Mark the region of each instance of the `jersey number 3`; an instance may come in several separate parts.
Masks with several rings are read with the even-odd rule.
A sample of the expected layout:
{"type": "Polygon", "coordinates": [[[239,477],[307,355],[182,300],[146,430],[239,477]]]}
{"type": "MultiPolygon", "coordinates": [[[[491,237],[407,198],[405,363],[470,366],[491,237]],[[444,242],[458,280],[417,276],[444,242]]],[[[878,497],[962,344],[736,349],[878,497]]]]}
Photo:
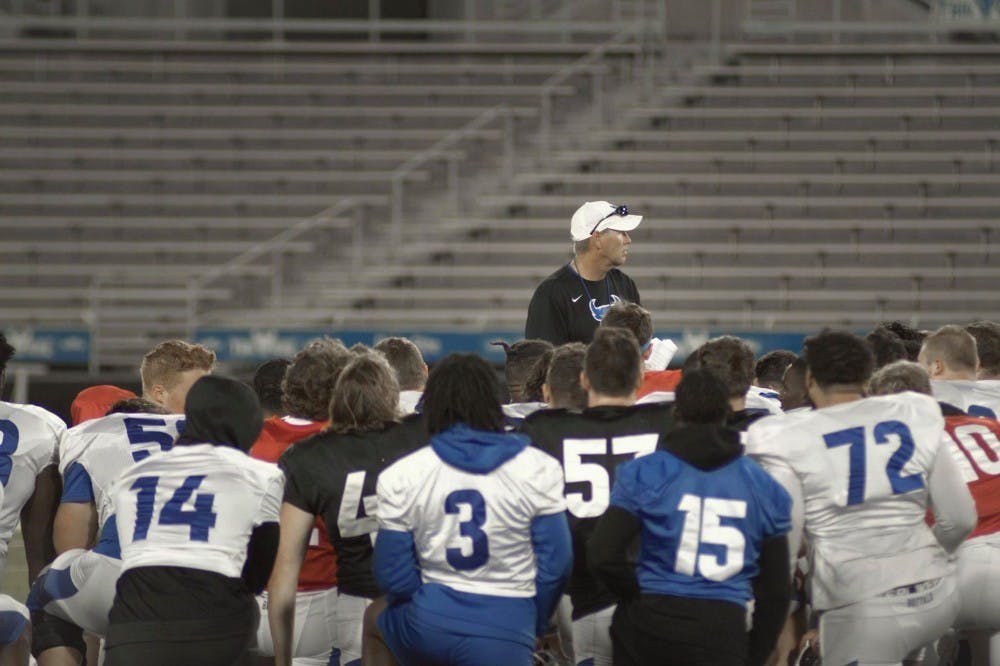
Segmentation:
{"type": "Polygon", "coordinates": [[[466,547],[446,549],[446,560],[455,570],[464,571],[479,569],[489,560],[489,544],[487,534],[481,529],[486,521],[486,506],[482,493],[473,489],[452,491],[445,499],[445,514],[464,514],[467,518],[458,523],[460,536],[471,541],[471,552],[465,554],[466,547]]]}
{"type": "MultiPolygon", "coordinates": [[[[158,525],[190,525],[190,540],[195,541],[208,541],[209,529],[215,526],[217,514],[213,512],[214,493],[200,493],[195,497],[193,509],[184,509],[184,505],[188,502],[205,477],[204,475],[194,475],[186,478],[180,487],[176,489],[170,499],[159,512],[158,525]]],[[[129,489],[137,491],[137,507],[133,541],[146,540],[155,512],[156,494],[159,477],[139,477],[129,489]]]]}

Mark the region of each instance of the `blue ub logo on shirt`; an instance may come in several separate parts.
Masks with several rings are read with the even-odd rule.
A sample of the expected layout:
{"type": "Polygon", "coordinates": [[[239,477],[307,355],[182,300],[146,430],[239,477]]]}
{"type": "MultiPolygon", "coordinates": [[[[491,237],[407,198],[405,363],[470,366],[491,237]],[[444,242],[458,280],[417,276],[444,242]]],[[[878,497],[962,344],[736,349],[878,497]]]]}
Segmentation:
{"type": "Polygon", "coordinates": [[[590,311],[595,321],[601,322],[605,316],[609,308],[615,304],[621,302],[621,298],[613,294],[610,296],[611,300],[607,305],[597,305],[596,299],[590,299],[589,306],[590,311]]]}

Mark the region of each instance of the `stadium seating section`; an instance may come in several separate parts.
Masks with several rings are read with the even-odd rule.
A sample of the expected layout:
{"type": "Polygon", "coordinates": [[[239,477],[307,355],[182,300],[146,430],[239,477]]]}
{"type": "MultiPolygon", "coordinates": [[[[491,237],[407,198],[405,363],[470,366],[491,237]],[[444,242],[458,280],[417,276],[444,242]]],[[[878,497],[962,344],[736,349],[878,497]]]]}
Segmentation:
{"type": "Polygon", "coordinates": [[[952,41],[813,44],[751,42],[731,45],[717,57],[641,59],[635,41],[618,42],[574,75],[552,79],[594,48],[594,38],[557,42],[392,42],[298,43],[269,50],[210,43],[0,41],[0,224],[3,228],[0,303],[8,323],[94,325],[107,364],[134,357],[156,340],[203,326],[328,326],[387,329],[520,329],[533,285],[569,258],[568,217],[585,200],[608,199],[644,215],[627,266],[658,326],[805,330],[826,323],[865,328],[880,319],[915,317],[921,327],[979,318],[991,304],[1000,268],[992,247],[1000,230],[996,148],[1000,134],[1000,46],[952,41]],[[333,210],[307,233],[286,232],[324,209],[333,210]],[[255,253],[260,244],[284,232],[280,254],[255,253]],[[500,104],[509,124],[475,121],[500,104]],[[517,150],[514,165],[499,160],[505,143],[517,150]],[[392,225],[393,205],[401,205],[401,227],[392,225]],[[464,127],[461,140],[440,145],[464,127]]]}

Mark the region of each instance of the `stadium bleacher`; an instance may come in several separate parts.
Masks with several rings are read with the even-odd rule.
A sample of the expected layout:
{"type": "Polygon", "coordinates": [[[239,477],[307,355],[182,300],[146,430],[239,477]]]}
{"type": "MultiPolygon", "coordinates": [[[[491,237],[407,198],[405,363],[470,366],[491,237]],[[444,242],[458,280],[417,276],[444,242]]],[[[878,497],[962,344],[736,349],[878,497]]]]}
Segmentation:
{"type": "MultiPolygon", "coordinates": [[[[74,40],[12,39],[0,41],[0,79],[6,94],[0,106],[0,224],[6,231],[0,300],[8,325],[55,324],[102,326],[95,342],[102,365],[127,367],[154,339],[191,333],[193,310],[259,306],[259,281],[271,286],[276,265],[336,262],[344,257],[343,231],[364,223],[366,245],[377,242],[402,191],[436,191],[458,171],[481,167],[498,144],[536,131],[543,103],[551,110],[584,102],[593,81],[631,67],[639,52],[632,18],[623,17],[615,24],[580,21],[535,22],[527,32],[518,21],[479,21],[470,33],[468,21],[419,22],[417,31],[439,30],[441,39],[408,41],[397,36],[413,27],[382,20],[376,30],[396,36],[377,41],[298,42],[223,41],[189,33],[189,40],[160,41],[135,37],[148,27],[133,21],[94,19],[90,22],[125,34],[74,40]],[[199,277],[249,255],[265,263],[224,268],[227,284],[199,285],[199,277]],[[274,243],[267,241],[308,219],[309,235],[274,243]],[[353,203],[333,218],[319,213],[349,196],[353,203]],[[500,106],[505,123],[485,124],[500,106]],[[597,46],[601,57],[581,63],[597,46]]],[[[368,22],[331,23],[371,38],[368,22]]],[[[57,26],[62,19],[22,17],[23,25],[57,26]]],[[[539,6],[517,10],[542,18],[560,8],[539,6]]]]}
{"type": "MultiPolygon", "coordinates": [[[[76,40],[10,39],[0,42],[0,77],[8,94],[0,105],[0,222],[10,241],[1,270],[10,282],[0,301],[30,322],[111,322],[98,339],[102,363],[130,359],[157,336],[188,333],[196,326],[327,325],[346,327],[519,328],[530,287],[568,258],[566,219],[584,199],[610,199],[648,217],[635,234],[629,273],[648,284],[643,297],[665,327],[737,320],[748,330],[786,330],[836,311],[836,323],[859,328],[893,314],[928,327],[983,310],[979,289],[997,276],[990,250],[1000,226],[994,217],[1000,52],[994,44],[956,42],[919,23],[891,27],[869,40],[870,25],[834,26],[852,37],[833,43],[775,35],[774,21],[750,20],[745,41],[706,51],[662,43],[648,49],[649,31],[632,32],[634,13],[600,31],[593,21],[539,23],[513,40],[503,22],[482,21],[477,34],[434,23],[441,39],[401,41],[230,42],[205,34],[184,39],[135,39],[109,34],[76,40]]],[[[115,29],[141,30],[129,22],[112,22],[115,29]]]]}

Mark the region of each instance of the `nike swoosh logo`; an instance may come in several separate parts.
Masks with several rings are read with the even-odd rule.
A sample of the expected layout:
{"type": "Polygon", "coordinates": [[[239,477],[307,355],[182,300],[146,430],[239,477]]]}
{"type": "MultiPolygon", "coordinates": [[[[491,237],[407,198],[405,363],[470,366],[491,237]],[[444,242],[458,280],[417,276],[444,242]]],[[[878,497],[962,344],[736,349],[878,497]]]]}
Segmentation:
{"type": "Polygon", "coordinates": [[[575,303],[579,301],[583,296],[582,294],[576,297],[571,299],[572,302],[575,303]]]}

